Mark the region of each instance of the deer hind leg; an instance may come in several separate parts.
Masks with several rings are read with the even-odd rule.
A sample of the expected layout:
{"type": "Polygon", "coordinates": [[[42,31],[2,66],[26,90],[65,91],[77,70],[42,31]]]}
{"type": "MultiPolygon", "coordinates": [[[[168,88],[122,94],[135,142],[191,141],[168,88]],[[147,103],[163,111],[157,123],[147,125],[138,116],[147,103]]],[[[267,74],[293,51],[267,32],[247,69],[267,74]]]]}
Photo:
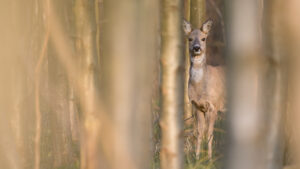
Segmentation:
{"type": "Polygon", "coordinates": [[[198,132],[197,136],[196,153],[196,159],[199,159],[200,157],[201,150],[201,146],[204,136],[205,128],[206,124],[205,115],[202,111],[197,110],[196,112],[197,114],[197,132],[198,132]]]}
{"type": "Polygon", "coordinates": [[[214,125],[217,118],[217,112],[214,110],[207,113],[209,113],[208,117],[209,116],[207,120],[208,124],[207,138],[208,140],[208,156],[210,160],[212,160],[213,148],[214,131],[214,125]]]}

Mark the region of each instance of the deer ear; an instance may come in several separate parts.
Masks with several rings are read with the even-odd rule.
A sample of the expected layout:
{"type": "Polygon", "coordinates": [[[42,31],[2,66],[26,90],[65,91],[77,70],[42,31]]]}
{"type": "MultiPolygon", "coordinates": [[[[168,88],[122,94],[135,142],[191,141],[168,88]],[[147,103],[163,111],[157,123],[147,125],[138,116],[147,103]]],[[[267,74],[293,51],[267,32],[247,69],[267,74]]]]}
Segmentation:
{"type": "Polygon", "coordinates": [[[188,35],[192,30],[191,24],[187,21],[185,19],[183,22],[183,29],[186,35],[188,35]]]}
{"type": "Polygon", "coordinates": [[[202,25],[201,30],[202,31],[207,34],[208,34],[211,29],[212,25],[213,25],[213,21],[210,19],[209,19],[202,25]]]}

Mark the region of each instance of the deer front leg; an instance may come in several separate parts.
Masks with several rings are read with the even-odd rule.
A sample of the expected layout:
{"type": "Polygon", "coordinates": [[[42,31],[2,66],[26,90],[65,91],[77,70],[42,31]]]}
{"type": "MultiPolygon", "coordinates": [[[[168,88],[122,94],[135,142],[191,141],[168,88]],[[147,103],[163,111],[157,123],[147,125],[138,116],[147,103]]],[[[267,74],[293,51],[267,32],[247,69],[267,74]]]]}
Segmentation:
{"type": "Polygon", "coordinates": [[[202,111],[198,110],[196,111],[197,115],[197,130],[198,132],[197,137],[196,154],[196,159],[198,160],[200,157],[201,149],[201,145],[204,137],[205,127],[206,126],[205,115],[202,111]]]}
{"type": "Polygon", "coordinates": [[[217,112],[215,111],[210,111],[212,112],[207,112],[209,113],[208,122],[209,123],[208,126],[207,139],[208,137],[208,156],[211,161],[212,159],[213,146],[214,132],[214,126],[217,116],[217,112]]]}

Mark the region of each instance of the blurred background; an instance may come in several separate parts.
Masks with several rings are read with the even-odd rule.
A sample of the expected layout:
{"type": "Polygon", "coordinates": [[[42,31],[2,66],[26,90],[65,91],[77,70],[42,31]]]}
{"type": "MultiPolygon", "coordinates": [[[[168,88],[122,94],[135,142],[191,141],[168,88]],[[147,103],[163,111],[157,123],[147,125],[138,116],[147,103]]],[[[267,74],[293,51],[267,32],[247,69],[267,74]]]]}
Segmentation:
{"type": "Polygon", "coordinates": [[[299,169],[300,149],[300,106],[299,102],[300,98],[300,47],[300,0],[294,0],[62,0],[2,0],[0,9],[0,169],[141,169],[146,168],[159,169],[215,169],[219,168],[236,169],[299,169]],[[207,63],[214,66],[222,66],[226,67],[227,97],[227,112],[218,114],[218,118],[214,128],[213,159],[207,157],[207,146],[203,148],[200,159],[196,159],[195,152],[197,132],[196,128],[197,124],[187,92],[190,62],[186,38],[182,30],[183,19],[190,21],[194,28],[199,28],[209,17],[215,22],[208,38],[207,63]]]}

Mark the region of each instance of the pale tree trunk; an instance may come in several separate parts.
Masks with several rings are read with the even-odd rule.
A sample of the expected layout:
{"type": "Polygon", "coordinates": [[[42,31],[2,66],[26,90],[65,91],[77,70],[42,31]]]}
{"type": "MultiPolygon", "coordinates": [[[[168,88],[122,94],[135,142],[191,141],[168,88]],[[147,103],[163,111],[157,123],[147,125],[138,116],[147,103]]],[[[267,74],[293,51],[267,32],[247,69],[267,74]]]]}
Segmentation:
{"type": "MultiPolygon", "coordinates": [[[[68,88],[69,87],[67,75],[55,56],[55,50],[51,44],[48,51],[49,75],[49,102],[48,119],[44,119],[43,122],[50,125],[46,128],[42,129],[43,133],[51,132],[51,140],[45,140],[45,143],[51,146],[50,152],[53,154],[53,161],[45,161],[41,164],[41,168],[50,168],[52,164],[54,168],[69,166],[76,163],[72,160],[74,155],[73,153],[70,117],[69,109],[68,88]],[[49,165],[46,165],[43,167],[44,163],[49,165]]],[[[49,154],[47,152],[42,152],[42,156],[49,154]]],[[[45,157],[43,158],[46,160],[49,158],[45,157]]],[[[43,116],[46,112],[43,112],[43,116]]]]}
{"type": "Polygon", "coordinates": [[[162,133],[161,160],[160,164],[162,169],[183,169],[183,145],[182,126],[184,95],[184,78],[183,60],[184,56],[183,45],[184,44],[182,28],[182,15],[181,11],[182,2],[179,0],[162,0],[162,29],[161,27],[162,35],[162,51],[161,55],[162,77],[162,112],[160,124],[162,133]]]}
{"type": "Polygon", "coordinates": [[[77,37],[76,42],[76,53],[80,62],[79,64],[80,74],[79,82],[82,84],[83,92],[81,96],[83,109],[83,116],[81,120],[81,169],[95,169],[99,167],[99,161],[98,163],[99,153],[98,148],[99,127],[100,123],[98,115],[96,108],[96,95],[98,94],[96,84],[96,74],[98,62],[98,56],[96,34],[97,29],[96,22],[95,1],[93,0],[86,1],[82,0],[76,0],[75,4],[76,30],[77,37]]]}
{"type": "MultiPolygon", "coordinates": [[[[75,158],[74,148],[72,140],[71,129],[69,106],[69,90],[68,76],[63,66],[57,57],[57,50],[52,40],[41,49],[46,51],[47,56],[45,59],[46,64],[43,64],[42,67],[48,66],[48,89],[41,90],[40,93],[48,92],[47,99],[47,103],[40,104],[41,123],[41,153],[40,151],[41,159],[40,168],[45,168],[74,167],[76,163],[75,158]]],[[[58,16],[62,18],[62,23],[68,32],[73,32],[70,30],[73,26],[71,21],[72,11],[70,7],[66,10],[66,7],[71,5],[71,1],[52,1],[53,7],[58,16]]],[[[46,16],[45,24],[47,24],[47,30],[49,30],[49,1],[45,1],[44,5],[46,16]]],[[[45,74],[41,74],[41,78],[45,76],[45,74]]]]}
{"type": "Polygon", "coordinates": [[[288,152],[291,159],[290,159],[293,166],[291,168],[295,169],[300,167],[300,133],[299,135],[300,127],[300,122],[299,124],[300,116],[300,106],[299,102],[300,98],[300,78],[299,74],[300,70],[300,59],[299,55],[300,51],[299,47],[300,43],[300,24],[297,20],[300,13],[299,10],[300,5],[300,1],[294,0],[290,0],[279,3],[283,12],[280,18],[282,25],[284,36],[285,37],[284,42],[287,56],[288,60],[288,81],[289,85],[288,92],[288,100],[287,123],[286,121],[288,132],[288,152]]]}
{"type": "MultiPolygon", "coordinates": [[[[28,2],[30,7],[24,7],[24,4],[18,4],[20,5],[19,9],[26,9],[29,11],[24,11],[24,13],[29,13],[27,20],[31,20],[31,22],[29,23],[22,24],[23,29],[27,27],[28,31],[27,37],[28,39],[24,47],[28,50],[22,61],[26,67],[26,76],[29,80],[25,81],[24,86],[27,90],[26,96],[27,94],[31,97],[24,98],[23,109],[26,112],[23,112],[24,127],[23,134],[26,136],[24,140],[26,147],[24,158],[28,160],[25,163],[25,168],[40,168],[42,162],[44,162],[42,155],[45,149],[42,146],[46,147],[51,144],[44,144],[42,137],[46,135],[42,135],[42,130],[46,126],[42,126],[42,120],[46,118],[49,113],[48,98],[48,69],[47,52],[47,48],[49,33],[47,30],[48,24],[48,12],[46,8],[46,2],[38,2],[33,0],[30,2],[28,2]],[[28,120],[34,119],[33,126],[28,125],[28,120]],[[33,134],[31,137],[32,130],[34,126],[33,134]],[[34,153],[32,157],[30,152],[34,153]],[[33,12],[35,8],[36,12],[33,12]],[[33,113],[31,116],[31,111],[33,113]]],[[[49,138],[44,137],[44,141],[49,138]]],[[[23,14],[20,18],[24,19],[23,14]]],[[[50,156],[49,159],[53,159],[50,156]]]]}
{"type": "Polygon", "coordinates": [[[80,167],[89,169],[98,168],[101,162],[105,162],[99,160],[100,148],[99,141],[100,125],[104,126],[102,132],[107,135],[102,138],[106,144],[101,148],[109,149],[107,140],[111,139],[110,133],[111,129],[110,128],[111,122],[103,112],[104,107],[101,104],[97,90],[96,83],[96,79],[97,55],[95,29],[96,31],[95,20],[94,1],[81,1],[79,0],[75,2],[74,12],[77,14],[75,18],[76,36],[75,50],[73,50],[74,35],[66,33],[66,31],[71,31],[60,23],[60,20],[51,3],[50,4],[50,18],[49,16],[50,23],[51,37],[54,46],[57,52],[57,57],[61,64],[65,69],[80,104],[82,114],[81,125],[81,141],[80,139],[81,149],[80,153],[81,159],[80,167]]]}
{"type": "Polygon", "coordinates": [[[116,169],[129,168],[133,169],[146,168],[150,168],[151,142],[151,133],[151,100],[154,62],[156,58],[157,40],[158,36],[157,32],[158,6],[158,1],[134,0],[108,0],[104,1],[105,11],[105,21],[103,37],[104,41],[103,53],[101,63],[101,92],[105,107],[112,119],[112,139],[110,143],[111,156],[107,156],[111,168],[116,169]]]}
{"type": "Polygon", "coordinates": [[[260,99],[264,99],[265,94],[260,85],[261,77],[263,73],[260,65],[263,57],[262,53],[260,51],[260,29],[259,2],[251,0],[232,0],[227,2],[228,16],[228,24],[230,25],[228,28],[229,35],[228,54],[228,66],[229,70],[227,74],[229,78],[228,80],[229,94],[228,127],[229,143],[228,151],[226,156],[228,160],[225,166],[229,169],[252,169],[254,168],[259,169],[266,168],[265,161],[266,157],[265,153],[266,141],[264,130],[265,130],[265,120],[266,116],[261,107],[262,105],[260,99]]]}
{"type": "Polygon", "coordinates": [[[264,38],[266,43],[265,51],[267,64],[265,67],[266,71],[264,75],[263,85],[263,90],[265,93],[264,101],[262,102],[263,106],[263,112],[266,112],[268,118],[266,118],[267,130],[266,129],[267,135],[267,160],[267,167],[270,169],[280,169],[283,167],[284,147],[284,130],[283,126],[284,118],[284,114],[286,110],[287,98],[286,96],[287,92],[287,85],[286,62],[287,58],[283,52],[283,33],[280,21],[282,13],[281,9],[280,0],[269,1],[265,1],[264,7],[264,11],[265,16],[263,22],[265,26],[264,38]]]}
{"type": "Polygon", "coordinates": [[[23,1],[3,1],[1,7],[1,20],[5,26],[1,27],[0,30],[1,37],[3,37],[0,41],[1,54],[0,73],[1,84],[0,89],[1,94],[0,99],[0,112],[1,116],[0,129],[0,158],[1,168],[13,169],[24,168],[33,168],[34,160],[34,151],[35,123],[34,98],[34,70],[37,59],[40,54],[40,48],[44,35],[38,33],[44,33],[44,26],[38,11],[32,12],[34,8],[39,10],[39,6],[33,1],[28,1],[23,3],[23,1]],[[33,26],[35,30],[32,30],[33,26]]]}
{"type": "Polygon", "coordinates": [[[4,38],[0,40],[1,57],[0,68],[0,82],[1,80],[0,90],[1,94],[0,99],[0,135],[1,133],[0,142],[0,159],[1,167],[9,169],[22,169],[21,158],[18,153],[17,144],[14,129],[19,124],[13,124],[16,122],[14,116],[20,113],[13,109],[16,103],[15,99],[20,99],[18,98],[14,98],[15,96],[22,97],[21,95],[17,96],[17,92],[18,88],[16,84],[14,84],[18,82],[18,72],[23,70],[18,63],[17,65],[20,54],[19,52],[13,48],[20,48],[20,43],[14,43],[14,41],[18,39],[18,34],[19,36],[22,31],[14,24],[18,24],[19,18],[14,16],[9,9],[13,6],[13,3],[9,1],[3,1],[1,7],[1,14],[0,18],[3,22],[4,27],[0,28],[0,35],[4,38]]]}

